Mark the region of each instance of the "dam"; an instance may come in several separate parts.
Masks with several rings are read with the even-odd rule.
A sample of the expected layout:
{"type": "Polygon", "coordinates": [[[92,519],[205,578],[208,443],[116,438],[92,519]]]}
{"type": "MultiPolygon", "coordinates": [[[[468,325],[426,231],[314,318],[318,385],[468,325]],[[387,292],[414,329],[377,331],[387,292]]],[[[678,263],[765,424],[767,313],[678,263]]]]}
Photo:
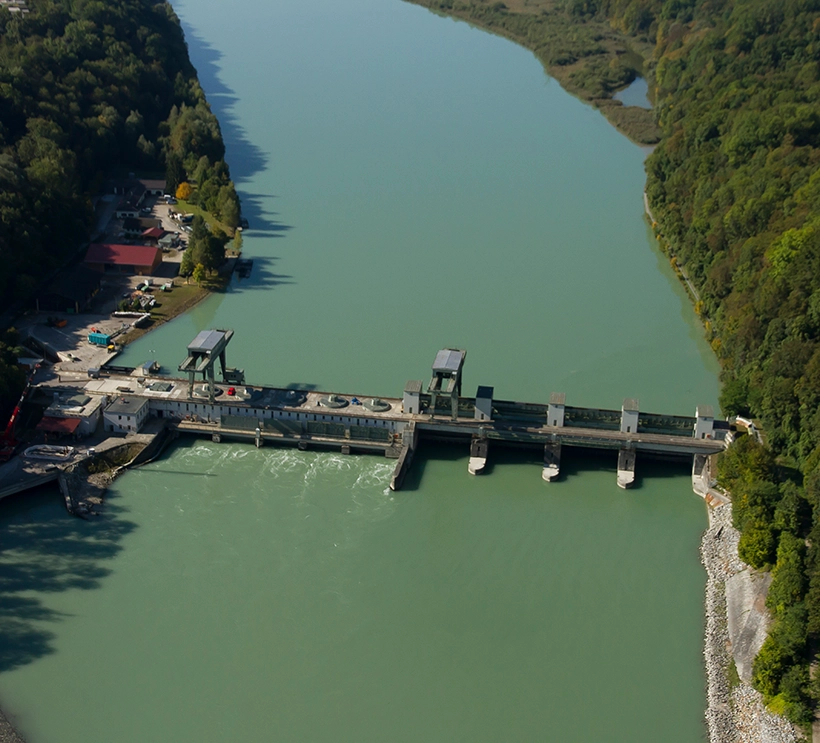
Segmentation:
{"type": "Polygon", "coordinates": [[[440,350],[433,361],[430,381],[410,380],[405,385],[401,397],[382,398],[359,394],[246,385],[243,370],[226,365],[226,350],[234,331],[214,329],[200,332],[188,345],[186,357],[179,367],[182,377],[153,376],[151,363],[136,368],[107,366],[89,373],[95,378],[84,381],[83,392],[107,398],[104,418],[112,430],[137,431],[148,417],[158,418],[180,433],[210,437],[212,441],[233,440],[252,441],[256,446],[289,445],[304,449],[331,449],[347,454],[361,452],[380,453],[397,461],[389,487],[400,490],[421,438],[459,443],[470,447],[469,473],[481,474],[495,445],[544,449],[543,479],[550,482],[560,477],[561,451],[564,446],[618,451],[617,484],[624,489],[634,485],[637,456],[693,459],[693,475],[702,471],[705,458],[724,449],[727,443],[728,423],[715,419],[711,406],[698,406],[693,417],[642,412],[636,399],[626,398],[619,410],[568,406],[564,393],[552,393],[547,403],[530,403],[496,399],[492,386],[479,385],[474,396],[462,395],[465,350],[450,348],[440,350]]]}

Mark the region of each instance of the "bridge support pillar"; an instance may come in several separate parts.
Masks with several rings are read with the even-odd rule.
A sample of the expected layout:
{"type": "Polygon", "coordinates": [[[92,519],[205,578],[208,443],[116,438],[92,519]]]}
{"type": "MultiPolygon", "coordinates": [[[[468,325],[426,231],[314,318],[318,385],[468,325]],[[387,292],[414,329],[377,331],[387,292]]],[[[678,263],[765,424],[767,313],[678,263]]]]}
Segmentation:
{"type": "Polygon", "coordinates": [[[630,448],[622,448],[619,452],[617,470],[617,483],[620,488],[625,489],[632,487],[635,481],[635,464],[636,454],[634,449],[630,448]]]}
{"type": "Polygon", "coordinates": [[[556,441],[545,444],[544,453],[544,462],[542,472],[542,479],[548,482],[556,481],[560,474],[560,464],[562,445],[561,441],[556,441]]]}
{"type": "Polygon", "coordinates": [[[473,435],[471,440],[470,457],[468,467],[468,472],[473,475],[481,474],[484,470],[486,466],[488,453],[488,439],[480,435],[473,435]]]}

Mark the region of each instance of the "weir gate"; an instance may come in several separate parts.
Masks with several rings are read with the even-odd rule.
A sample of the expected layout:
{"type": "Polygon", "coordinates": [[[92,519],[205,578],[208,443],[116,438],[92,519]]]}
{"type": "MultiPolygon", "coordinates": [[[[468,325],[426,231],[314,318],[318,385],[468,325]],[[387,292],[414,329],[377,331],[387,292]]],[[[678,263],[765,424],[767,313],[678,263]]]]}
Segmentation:
{"type": "Polygon", "coordinates": [[[209,436],[215,443],[227,439],[253,441],[258,448],[268,444],[296,445],[301,449],[328,448],[346,452],[380,452],[397,460],[390,486],[395,491],[401,487],[421,438],[461,442],[470,447],[469,472],[477,475],[484,470],[493,445],[540,447],[544,451],[543,479],[550,482],[559,478],[562,446],[618,450],[617,484],[625,489],[634,483],[637,454],[693,458],[693,480],[704,477],[707,456],[725,449],[729,428],[727,422],[715,420],[711,407],[698,407],[694,417],[643,413],[634,399],[625,399],[619,411],[568,406],[563,394],[552,394],[547,404],[496,400],[493,387],[479,386],[474,398],[461,395],[465,351],[446,348],[437,354],[427,388],[419,380],[406,383],[402,398],[373,398],[367,396],[243,385],[244,372],[225,366],[225,349],[233,331],[213,330],[201,332],[188,347],[189,354],[180,367],[188,379],[149,376],[149,363],[134,370],[121,367],[102,367],[99,377],[85,384],[85,391],[115,398],[109,409],[134,397],[135,408],[148,409],[148,415],[166,419],[178,432],[209,436]],[[214,367],[218,360],[223,370],[222,384],[215,382],[214,367]]]}

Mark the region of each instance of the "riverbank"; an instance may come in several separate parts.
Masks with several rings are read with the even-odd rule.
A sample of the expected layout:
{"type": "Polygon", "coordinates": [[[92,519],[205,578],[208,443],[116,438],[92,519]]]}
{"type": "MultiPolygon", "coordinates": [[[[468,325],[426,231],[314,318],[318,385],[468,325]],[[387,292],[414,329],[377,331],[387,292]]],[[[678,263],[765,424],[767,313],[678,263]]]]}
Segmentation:
{"type": "Polygon", "coordinates": [[[619,32],[608,23],[592,17],[569,16],[551,0],[510,1],[488,5],[482,3],[434,0],[405,0],[411,3],[425,7],[435,13],[462,20],[497,35],[502,36],[533,52],[548,73],[568,92],[595,107],[622,133],[638,145],[653,145],[661,140],[661,131],[655,120],[654,111],[635,106],[625,106],[612,95],[638,77],[648,75],[654,63],[652,55],[654,45],[619,32]]]}
{"type": "Polygon", "coordinates": [[[18,733],[0,709],[0,743],[26,743],[24,738],[18,733]]]}
{"type": "MultiPolygon", "coordinates": [[[[741,660],[750,666],[757,649],[753,645],[741,650],[737,635],[730,636],[727,595],[727,583],[750,568],[737,557],[739,533],[732,525],[731,503],[708,509],[709,526],[701,541],[701,559],[707,574],[705,598],[705,632],[704,655],[707,680],[707,701],[706,718],[710,743],[795,743],[803,739],[798,730],[782,717],[770,713],[764,706],[762,696],[737,674],[736,655],[742,652],[747,656],[741,660]]],[[[747,615],[756,610],[752,595],[741,609],[747,615]]],[[[730,587],[728,592],[732,601],[741,600],[730,587]]]]}

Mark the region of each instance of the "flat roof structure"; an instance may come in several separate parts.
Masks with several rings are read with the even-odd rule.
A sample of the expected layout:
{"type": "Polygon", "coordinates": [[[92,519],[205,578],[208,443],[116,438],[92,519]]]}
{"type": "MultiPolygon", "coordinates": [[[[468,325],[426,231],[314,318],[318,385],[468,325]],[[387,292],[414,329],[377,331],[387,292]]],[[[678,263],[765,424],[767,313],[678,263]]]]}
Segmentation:
{"type": "Polygon", "coordinates": [[[224,331],[211,329],[201,331],[187,347],[189,354],[193,354],[198,353],[211,355],[222,350],[230,339],[228,331],[224,331]]]}
{"type": "Polygon", "coordinates": [[[98,395],[89,395],[82,393],[58,396],[44,412],[44,416],[52,418],[85,418],[93,414],[102,404],[103,398],[98,395]]]}
{"type": "Polygon", "coordinates": [[[456,349],[443,349],[438,352],[434,361],[432,369],[434,373],[454,374],[458,372],[463,364],[466,353],[464,351],[456,349]]]}
{"type": "Polygon", "coordinates": [[[130,396],[126,397],[124,396],[116,399],[107,407],[105,412],[108,414],[123,415],[134,415],[141,411],[144,407],[148,405],[148,399],[143,397],[130,396]]]}

